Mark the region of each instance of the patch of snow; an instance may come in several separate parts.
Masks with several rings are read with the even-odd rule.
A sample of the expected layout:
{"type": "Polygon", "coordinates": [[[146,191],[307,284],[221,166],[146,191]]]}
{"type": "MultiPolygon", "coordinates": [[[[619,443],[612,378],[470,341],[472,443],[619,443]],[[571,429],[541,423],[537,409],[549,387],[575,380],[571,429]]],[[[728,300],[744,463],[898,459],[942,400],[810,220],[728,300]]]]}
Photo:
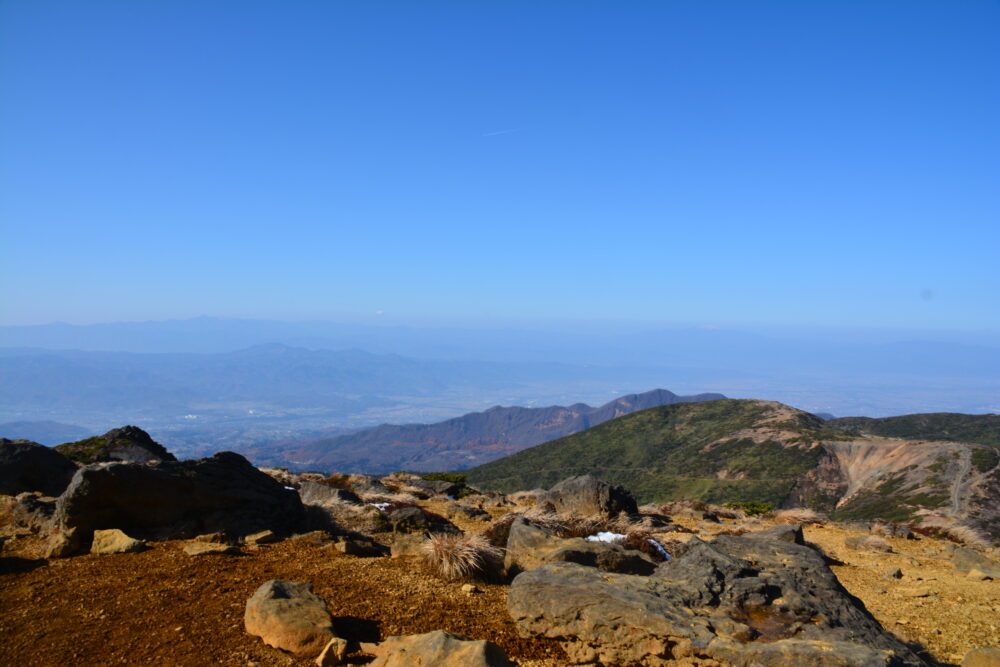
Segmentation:
{"type": "Polygon", "coordinates": [[[665,559],[666,560],[671,560],[671,556],[666,551],[658,542],[651,538],[647,538],[647,542],[654,546],[665,559]]]}
{"type": "Polygon", "coordinates": [[[597,534],[586,537],[586,541],[599,542],[607,542],[612,543],[624,540],[627,536],[623,534],[604,531],[605,532],[598,532],[597,534]]]}
{"type": "Polygon", "coordinates": [[[448,495],[447,498],[448,500],[453,501],[457,500],[457,498],[456,497],[452,495],[448,495]]]}
{"type": "Polygon", "coordinates": [[[368,506],[372,506],[384,511],[390,504],[391,503],[385,502],[383,503],[367,503],[368,506]]]}
{"type": "Polygon", "coordinates": [[[296,490],[295,487],[289,486],[285,486],[283,487],[287,490],[296,490]]]}

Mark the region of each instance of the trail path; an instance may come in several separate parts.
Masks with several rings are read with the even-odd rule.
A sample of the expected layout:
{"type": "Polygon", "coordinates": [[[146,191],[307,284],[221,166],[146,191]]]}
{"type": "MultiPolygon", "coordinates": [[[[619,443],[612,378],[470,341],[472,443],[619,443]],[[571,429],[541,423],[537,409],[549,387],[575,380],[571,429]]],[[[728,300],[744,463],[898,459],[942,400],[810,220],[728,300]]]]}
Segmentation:
{"type": "Polygon", "coordinates": [[[968,448],[964,448],[960,451],[959,470],[952,487],[951,498],[951,508],[950,513],[952,517],[958,518],[960,513],[962,500],[971,481],[970,473],[971,471],[971,450],[968,448]]]}

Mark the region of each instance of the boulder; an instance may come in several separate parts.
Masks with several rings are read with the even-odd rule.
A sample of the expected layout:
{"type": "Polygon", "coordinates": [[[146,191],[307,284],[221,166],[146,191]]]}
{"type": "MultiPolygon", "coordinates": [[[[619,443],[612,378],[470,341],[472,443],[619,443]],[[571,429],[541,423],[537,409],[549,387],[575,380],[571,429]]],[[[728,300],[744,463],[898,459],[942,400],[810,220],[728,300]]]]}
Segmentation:
{"type": "Polygon", "coordinates": [[[13,498],[9,505],[9,512],[15,526],[19,528],[25,528],[36,534],[45,534],[49,532],[50,524],[55,511],[56,503],[56,498],[44,496],[36,492],[23,492],[13,498]]]}
{"type": "Polygon", "coordinates": [[[271,544],[278,542],[281,538],[271,530],[266,530],[247,535],[243,538],[244,543],[250,546],[255,546],[271,544]]]}
{"type": "Polygon", "coordinates": [[[352,555],[362,557],[378,557],[386,555],[389,551],[386,547],[369,538],[359,536],[355,537],[340,537],[334,544],[334,549],[347,555],[352,555]]]}
{"type": "Polygon", "coordinates": [[[303,504],[312,505],[324,505],[330,503],[336,503],[345,502],[359,505],[363,504],[360,498],[353,492],[318,482],[305,481],[300,483],[298,492],[303,504]]]}
{"type": "Polygon", "coordinates": [[[889,538],[916,539],[915,535],[909,526],[892,522],[876,521],[871,524],[870,529],[871,534],[889,538]]]}
{"type": "Polygon", "coordinates": [[[805,545],[805,541],[801,525],[778,525],[747,534],[746,537],[761,539],[776,539],[799,545],[805,545]]]}
{"type": "Polygon", "coordinates": [[[465,485],[441,480],[427,480],[417,479],[408,481],[406,485],[424,492],[429,496],[444,496],[455,497],[465,485]]]}
{"type": "Polygon", "coordinates": [[[549,491],[539,496],[537,503],[540,506],[551,505],[557,513],[584,516],[596,515],[613,518],[622,512],[633,514],[639,512],[635,499],[627,490],[620,486],[613,486],[590,475],[567,478],[552,487],[549,491]]]}
{"type": "Polygon", "coordinates": [[[865,536],[849,537],[845,539],[845,545],[850,548],[858,550],[888,553],[892,553],[892,546],[880,537],[868,535],[870,536],[865,536]]]}
{"type": "Polygon", "coordinates": [[[48,496],[59,496],[66,489],[77,469],[75,464],[56,450],[37,443],[25,440],[10,440],[0,437],[0,494],[13,496],[25,492],[36,491],[48,496]]]}
{"type": "Polygon", "coordinates": [[[956,547],[952,554],[952,560],[954,568],[959,572],[967,573],[971,570],[976,570],[992,578],[1000,578],[1000,562],[989,558],[971,549],[963,547],[956,547]]]}
{"type": "Polygon", "coordinates": [[[457,534],[462,533],[453,523],[442,517],[426,512],[418,507],[406,507],[392,511],[387,517],[392,526],[393,533],[430,533],[435,532],[457,534]]]}
{"type": "Polygon", "coordinates": [[[130,537],[120,530],[117,529],[95,530],[91,550],[91,554],[106,554],[129,553],[138,552],[146,548],[145,542],[130,537]]]}
{"type": "Polygon", "coordinates": [[[511,585],[507,607],[522,636],[544,636],[560,641],[572,663],[659,665],[675,661],[690,663],[713,660],[724,664],[773,666],[795,664],[820,666],[875,665],[922,665],[908,647],[881,627],[858,600],[847,594],[816,550],[781,540],[723,536],[708,544],[694,537],[684,555],[660,565],[651,577],[609,573],[572,563],[545,565],[518,575],[511,585]]]}
{"type": "Polygon", "coordinates": [[[325,601],[314,593],[312,583],[270,580],[259,587],[246,604],[244,619],[246,631],[251,635],[258,636],[268,645],[287,651],[300,658],[313,658],[318,656],[335,637],[332,620],[325,601]]]}
{"type": "Polygon", "coordinates": [[[55,448],[67,457],[83,464],[116,461],[125,462],[176,461],[175,456],[154,440],[142,429],[130,425],[112,430],[100,436],[96,436],[75,442],[59,445],[55,448]]]}
{"type": "Polygon", "coordinates": [[[303,516],[303,509],[297,493],[286,489],[272,478],[258,470],[240,455],[224,451],[212,457],[190,461],[143,464],[116,463],[87,465],[77,470],[70,485],[57,501],[53,525],[61,536],[74,529],[74,543],[60,548],[60,553],[78,553],[86,550],[96,529],[118,528],[140,539],[155,540],[188,538],[201,533],[219,531],[231,536],[241,536],[268,530],[285,535],[299,525],[303,516]]]}
{"type": "Polygon", "coordinates": [[[376,657],[369,667],[513,667],[501,649],[493,643],[484,640],[472,641],[444,631],[438,630],[426,634],[406,636],[390,636],[375,649],[376,657]]]}
{"type": "Polygon", "coordinates": [[[480,508],[457,503],[449,503],[446,507],[446,513],[449,519],[462,518],[470,520],[487,521],[491,521],[491,515],[486,511],[480,508]]]}

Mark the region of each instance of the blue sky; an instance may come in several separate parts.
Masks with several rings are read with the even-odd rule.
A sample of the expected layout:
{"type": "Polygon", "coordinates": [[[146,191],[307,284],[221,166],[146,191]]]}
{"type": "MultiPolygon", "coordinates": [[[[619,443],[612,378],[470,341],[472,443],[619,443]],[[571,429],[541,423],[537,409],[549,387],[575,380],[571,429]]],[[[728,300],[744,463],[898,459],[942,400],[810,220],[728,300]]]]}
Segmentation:
{"type": "Polygon", "coordinates": [[[634,320],[702,324],[780,324],[1000,330],[1000,3],[994,1],[688,2],[239,2],[2,0],[0,6],[0,317],[4,324],[160,319],[202,315],[288,319],[360,319],[379,311],[397,320],[634,320]]]}

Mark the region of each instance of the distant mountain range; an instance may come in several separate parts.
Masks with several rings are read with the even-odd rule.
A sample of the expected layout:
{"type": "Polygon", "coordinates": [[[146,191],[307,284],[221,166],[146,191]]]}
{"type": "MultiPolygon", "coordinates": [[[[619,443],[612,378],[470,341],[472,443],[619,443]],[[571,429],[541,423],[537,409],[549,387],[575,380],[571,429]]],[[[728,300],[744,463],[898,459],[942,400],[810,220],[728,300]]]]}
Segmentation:
{"type": "MultiPolygon", "coordinates": [[[[682,498],[694,498],[717,503],[751,501],[771,502],[777,506],[804,506],[831,513],[836,519],[884,519],[907,522],[924,513],[940,514],[969,523],[1000,538],[1000,439],[993,430],[997,415],[914,415],[878,421],[877,428],[909,423],[908,436],[890,438],[846,432],[812,415],[775,402],[751,400],[721,400],[709,402],[666,405],[628,414],[585,431],[533,447],[467,471],[469,484],[487,490],[510,491],[546,487],[572,475],[592,474],[632,489],[640,502],[659,502],[682,498]],[[965,432],[982,433],[981,443],[934,440],[960,421],[965,432]]],[[[834,420],[851,426],[851,420],[834,420]]]]}
{"type": "Polygon", "coordinates": [[[702,394],[691,396],[679,396],[667,390],[658,390],[624,396],[599,407],[579,403],[567,407],[555,406],[542,408],[498,407],[433,424],[383,425],[349,434],[297,443],[293,442],[251,449],[245,452],[258,463],[286,466],[290,468],[343,472],[385,473],[400,470],[423,471],[453,470],[490,461],[538,444],[584,430],[620,416],[651,407],[684,402],[710,401],[725,398],[720,394],[702,394]]]}

